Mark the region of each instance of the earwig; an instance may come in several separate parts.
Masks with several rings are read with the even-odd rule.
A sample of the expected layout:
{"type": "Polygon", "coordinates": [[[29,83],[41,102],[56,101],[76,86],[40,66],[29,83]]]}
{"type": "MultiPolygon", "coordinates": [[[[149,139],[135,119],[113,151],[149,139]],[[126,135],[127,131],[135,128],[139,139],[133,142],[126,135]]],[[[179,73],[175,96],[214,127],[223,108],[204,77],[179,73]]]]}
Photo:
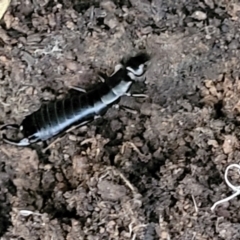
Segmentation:
{"type": "Polygon", "coordinates": [[[25,146],[42,141],[46,141],[53,137],[65,132],[74,126],[78,127],[84,125],[98,117],[104,115],[109,108],[110,107],[118,102],[122,96],[126,95],[130,96],[129,91],[135,80],[144,75],[150,59],[147,54],[141,53],[122,62],[115,67],[115,71],[111,76],[106,78],[104,82],[100,83],[96,88],[88,92],[85,92],[78,88],[74,90],[79,91],[79,94],[74,96],[46,104],[42,105],[38,110],[25,117],[20,126],[16,124],[8,124],[3,126],[0,130],[13,129],[17,129],[21,131],[24,137],[20,141],[10,139],[3,133],[3,138],[4,142],[18,146],[25,146]]]}

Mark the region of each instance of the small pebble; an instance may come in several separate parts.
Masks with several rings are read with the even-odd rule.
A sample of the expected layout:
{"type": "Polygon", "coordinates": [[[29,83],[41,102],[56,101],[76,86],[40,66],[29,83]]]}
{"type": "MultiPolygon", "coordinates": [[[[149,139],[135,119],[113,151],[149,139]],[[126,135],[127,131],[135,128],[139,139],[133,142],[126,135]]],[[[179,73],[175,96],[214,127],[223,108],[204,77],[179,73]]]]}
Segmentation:
{"type": "Polygon", "coordinates": [[[76,62],[72,61],[68,61],[66,63],[66,67],[70,70],[72,71],[76,71],[78,68],[78,64],[76,62]]]}
{"type": "Polygon", "coordinates": [[[106,25],[111,29],[113,29],[119,24],[117,18],[113,15],[110,14],[108,15],[107,16],[104,20],[104,24],[106,25]]]}
{"type": "Polygon", "coordinates": [[[100,6],[104,9],[110,12],[114,12],[116,8],[116,6],[112,1],[106,0],[105,1],[101,1],[100,6]]]}
{"type": "Polygon", "coordinates": [[[147,27],[141,29],[141,33],[144,35],[146,35],[152,32],[152,27],[151,26],[147,26],[147,27]]]}
{"type": "Polygon", "coordinates": [[[207,16],[204,12],[200,11],[195,11],[192,15],[193,18],[200,21],[204,20],[208,17],[207,16]]]}
{"type": "Polygon", "coordinates": [[[73,142],[77,141],[77,136],[75,135],[70,134],[68,138],[69,138],[70,141],[75,141],[73,142]]]}

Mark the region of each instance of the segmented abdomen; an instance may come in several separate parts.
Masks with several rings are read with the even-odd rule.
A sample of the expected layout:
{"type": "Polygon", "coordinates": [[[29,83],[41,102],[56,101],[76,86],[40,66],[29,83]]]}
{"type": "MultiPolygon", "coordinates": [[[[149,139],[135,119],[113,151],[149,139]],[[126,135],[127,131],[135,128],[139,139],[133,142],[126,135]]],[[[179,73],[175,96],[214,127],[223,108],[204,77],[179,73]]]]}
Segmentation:
{"type": "Polygon", "coordinates": [[[109,107],[114,103],[123,95],[127,92],[133,82],[129,78],[128,80],[124,70],[119,70],[113,77],[93,90],[84,94],[77,95],[61,100],[47,104],[43,105],[39,110],[33,113],[25,118],[22,123],[23,131],[24,136],[30,138],[34,142],[39,140],[44,141],[62,132],[68,130],[72,126],[78,125],[87,121],[93,120],[95,116],[101,115],[105,113],[109,107]],[[128,81],[124,81],[127,79],[128,81]]]}
{"type": "Polygon", "coordinates": [[[101,105],[102,110],[107,107],[100,99],[96,91],[95,96],[89,96],[89,94],[83,94],[79,96],[75,96],[47,104],[43,105],[39,110],[26,117],[22,122],[23,130],[24,135],[29,137],[33,136],[33,137],[43,141],[48,139],[66,130],[72,126],[77,125],[83,122],[93,119],[96,114],[94,106],[97,102],[99,106],[101,105]]]}

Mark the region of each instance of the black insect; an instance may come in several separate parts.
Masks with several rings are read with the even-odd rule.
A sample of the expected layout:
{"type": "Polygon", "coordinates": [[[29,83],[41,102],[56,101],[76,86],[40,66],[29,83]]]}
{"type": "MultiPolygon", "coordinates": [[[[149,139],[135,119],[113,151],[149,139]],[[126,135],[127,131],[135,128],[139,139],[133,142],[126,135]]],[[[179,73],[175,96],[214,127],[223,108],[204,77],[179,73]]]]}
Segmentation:
{"type": "Polygon", "coordinates": [[[82,91],[80,94],[67,98],[46,104],[42,105],[40,109],[25,117],[20,126],[16,124],[8,124],[3,126],[0,130],[13,129],[19,129],[23,134],[24,138],[18,141],[7,138],[5,134],[3,134],[3,140],[8,143],[19,146],[26,146],[41,141],[45,141],[55,136],[68,130],[74,126],[76,127],[81,126],[91,121],[95,118],[102,115],[124,95],[129,95],[129,91],[131,86],[135,80],[144,75],[150,60],[149,55],[142,53],[125,61],[115,67],[115,71],[111,76],[106,78],[104,82],[100,83],[96,88],[88,92],[84,92],[80,89],[76,90],[82,91]]]}

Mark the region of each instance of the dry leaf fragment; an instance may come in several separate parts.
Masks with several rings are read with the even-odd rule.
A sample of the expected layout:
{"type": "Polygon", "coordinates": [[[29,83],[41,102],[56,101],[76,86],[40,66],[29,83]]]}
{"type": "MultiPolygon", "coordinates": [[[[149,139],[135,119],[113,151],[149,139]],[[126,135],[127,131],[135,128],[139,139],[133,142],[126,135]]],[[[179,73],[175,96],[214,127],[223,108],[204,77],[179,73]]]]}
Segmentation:
{"type": "Polygon", "coordinates": [[[0,20],[1,20],[9,5],[10,5],[10,1],[12,0],[0,0],[0,20]]]}

